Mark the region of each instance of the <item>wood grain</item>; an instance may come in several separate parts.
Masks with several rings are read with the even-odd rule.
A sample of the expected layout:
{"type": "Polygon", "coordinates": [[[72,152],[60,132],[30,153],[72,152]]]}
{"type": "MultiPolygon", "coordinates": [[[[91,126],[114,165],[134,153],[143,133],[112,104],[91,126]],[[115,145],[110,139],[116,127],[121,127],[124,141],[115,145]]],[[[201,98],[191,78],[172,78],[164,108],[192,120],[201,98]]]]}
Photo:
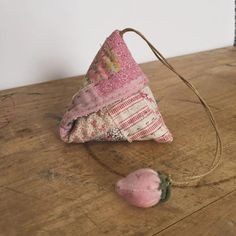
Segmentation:
{"type": "Polygon", "coordinates": [[[104,142],[81,144],[66,144],[60,141],[58,134],[58,123],[73,95],[81,86],[82,76],[2,91],[0,93],[0,235],[31,235],[43,236],[52,235],[162,235],[236,235],[236,163],[235,159],[236,143],[236,47],[228,47],[174,58],[169,60],[176,70],[191,81],[210,105],[218,123],[223,141],[223,162],[215,172],[201,181],[197,187],[183,188],[174,188],[171,200],[152,208],[143,210],[129,205],[116,195],[113,184],[121,177],[115,173],[127,174],[133,170],[147,166],[170,173],[177,178],[182,174],[190,175],[205,171],[211,163],[215,146],[214,132],[201,106],[190,90],[174,75],[158,62],[152,62],[140,65],[150,79],[150,86],[159,102],[160,109],[167,124],[174,136],[174,142],[170,144],[158,144],[153,141],[137,142],[132,143],[124,142],[110,143],[104,142]]]}

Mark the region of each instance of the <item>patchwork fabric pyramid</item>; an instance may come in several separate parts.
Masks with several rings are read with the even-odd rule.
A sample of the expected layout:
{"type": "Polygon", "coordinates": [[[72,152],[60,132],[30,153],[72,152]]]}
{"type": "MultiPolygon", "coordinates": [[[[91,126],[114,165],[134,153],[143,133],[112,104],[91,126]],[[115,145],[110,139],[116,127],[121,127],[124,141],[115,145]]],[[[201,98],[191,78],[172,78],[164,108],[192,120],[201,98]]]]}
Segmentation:
{"type": "Polygon", "coordinates": [[[128,141],[128,142],[153,139],[158,142],[171,142],[173,138],[164,122],[154,97],[148,85],[148,79],[133,58],[122,37],[120,31],[116,30],[107,38],[95,57],[86,74],[82,88],[73,96],[71,104],[62,119],[60,126],[60,136],[63,141],[68,142],[82,143],[90,141],[128,141]]]}

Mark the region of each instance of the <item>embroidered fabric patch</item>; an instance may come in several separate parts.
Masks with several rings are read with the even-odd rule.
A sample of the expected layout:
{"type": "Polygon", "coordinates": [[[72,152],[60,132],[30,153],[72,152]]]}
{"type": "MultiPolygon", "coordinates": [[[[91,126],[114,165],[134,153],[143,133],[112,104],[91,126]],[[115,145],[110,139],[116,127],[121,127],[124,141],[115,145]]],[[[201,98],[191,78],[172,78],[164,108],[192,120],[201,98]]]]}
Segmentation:
{"type": "Polygon", "coordinates": [[[116,55],[108,43],[105,42],[102,48],[98,54],[95,58],[88,71],[86,76],[85,77],[85,81],[84,85],[91,83],[98,84],[101,80],[105,80],[111,78],[113,74],[118,73],[120,70],[120,64],[116,55]]]}
{"type": "Polygon", "coordinates": [[[126,140],[126,139],[114,123],[106,108],[104,108],[99,111],[95,113],[90,114],[89,116],[85,116],[80,118],[74,122],[74,124],[73,129],[72,129],[68,138],[67,142],[71,142],[82,143],[92,140],[101,141],[117,141],[126,140]]]}

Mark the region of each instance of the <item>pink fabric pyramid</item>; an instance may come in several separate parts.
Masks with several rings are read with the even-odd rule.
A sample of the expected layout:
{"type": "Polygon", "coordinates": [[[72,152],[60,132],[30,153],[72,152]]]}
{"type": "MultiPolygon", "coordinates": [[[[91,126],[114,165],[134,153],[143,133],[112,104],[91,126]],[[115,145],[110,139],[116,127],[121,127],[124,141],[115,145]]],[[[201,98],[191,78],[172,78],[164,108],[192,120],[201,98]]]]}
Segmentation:
{"type": "Polygon", "coordinates": [[[60,126],[60,136],[63,141],[81,143],[94,140],[101,141],[117,141],[126,140],[130,142],[137,140],[147,140],[152,139],[158,142],[170,142],[174,139],[166,126],[160,113],[154,97],[148,85],[148,80],[146,76],[133,58],[118,30],[116,30],[108,37],[95,57],[84,79],[84,86],[73,96],[71,105],[63,117],[60,126]]]}

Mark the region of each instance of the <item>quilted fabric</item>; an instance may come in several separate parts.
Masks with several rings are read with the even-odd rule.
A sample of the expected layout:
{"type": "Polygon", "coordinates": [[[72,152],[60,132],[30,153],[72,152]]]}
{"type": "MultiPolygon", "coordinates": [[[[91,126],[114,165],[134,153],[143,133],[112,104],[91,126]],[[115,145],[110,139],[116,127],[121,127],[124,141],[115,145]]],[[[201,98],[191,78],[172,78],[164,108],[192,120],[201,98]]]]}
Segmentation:
{"type": "Polygon", "coordinates": [[[160,113],[158,106],[148,85],[148,79],[133,58],[118,30],[116,30],[107,38],[95,57],[84,78],[83,87],[73,96],[72,101],[60,124],[60,135],[62,140],[66,142],[74,142],[81,143],[93,140],[100,141],[124,141],[147,140],[152,139],[158,142],[169,142],[173,139],[171,134],[166,126],[160,113]]]}

